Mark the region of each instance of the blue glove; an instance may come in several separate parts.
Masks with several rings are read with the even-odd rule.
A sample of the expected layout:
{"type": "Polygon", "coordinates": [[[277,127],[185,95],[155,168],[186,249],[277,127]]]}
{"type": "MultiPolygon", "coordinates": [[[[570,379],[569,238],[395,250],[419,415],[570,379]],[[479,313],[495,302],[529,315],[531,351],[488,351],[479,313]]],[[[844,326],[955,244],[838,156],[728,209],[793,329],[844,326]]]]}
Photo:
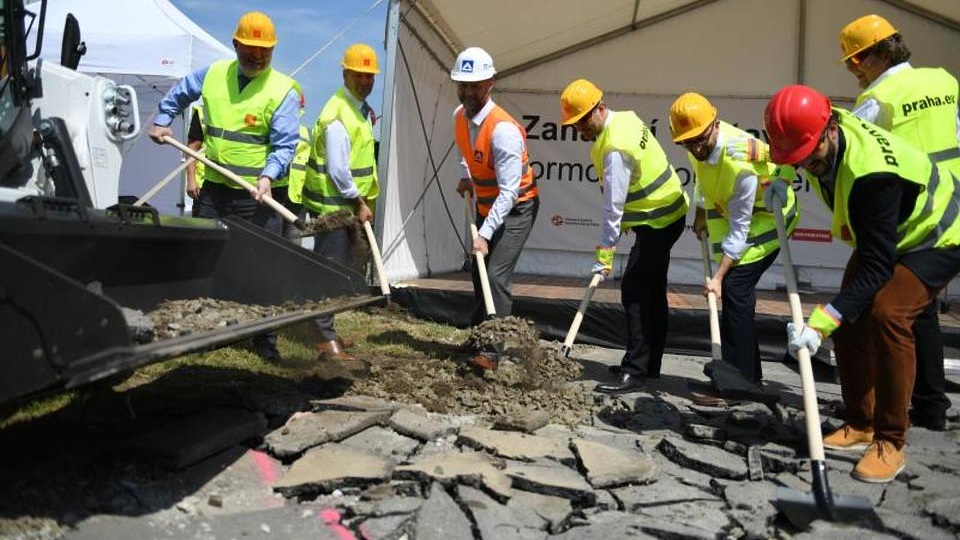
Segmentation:
{"type": "Polygon", "coordinates": [[[781,210],[786,206],[788,199],[788,190],[792,188],[788,182],[781,178],[773,178],[763,186],[764,191],[763,196],[764,206],[768,211],[773,212],[777,210],[781,210]],[[776,194],[776,200],[773,199],[776,194]]]}
{"type": "Polygon", "coordinates": [[[800,349],[807,349],[812,357],[817,352],[821,344],[822,339],[820,333],[809,326],[803,325],[799,333],[792,322],[787,324],[788,351],[793,358],[797,359],[797,354],[800,349]]]}
{"type": "Polygon", "coordinates": [[[769,148],[767,144],[751,136],[745,137],[736,137],[731,139],[725,144],[726,154],[736,160],[754,162],[766,162],[769,158],[769,148]]]}
{"type": "Polygon", "coordinates": [[[591,274],[599,274],[605,278],[608,276],[610,269],[606,266],[601,263],[597,262],[593,266],[591,270],[591,274]]]}

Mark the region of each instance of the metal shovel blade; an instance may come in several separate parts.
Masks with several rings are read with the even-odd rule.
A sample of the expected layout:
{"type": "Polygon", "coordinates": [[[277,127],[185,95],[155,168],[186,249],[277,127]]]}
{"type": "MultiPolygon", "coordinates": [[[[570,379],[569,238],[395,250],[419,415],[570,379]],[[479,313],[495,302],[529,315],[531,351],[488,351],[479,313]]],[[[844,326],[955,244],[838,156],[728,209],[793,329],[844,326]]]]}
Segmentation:
{"type": "Polygon", "coordinates": [[[827,480],[825,463],[821,461],[811,460],[811,470],[813,478],[813,492],[805,492],[790,488],[780,487],[776,488],[774,504],[794,526],[801,530],[807,529],[812,521],[819,520],[856,524],[873,529],[880,527],[880,521],[870,501],[863,496],[845,495],[836,495],[831,492],[827,480]]]}

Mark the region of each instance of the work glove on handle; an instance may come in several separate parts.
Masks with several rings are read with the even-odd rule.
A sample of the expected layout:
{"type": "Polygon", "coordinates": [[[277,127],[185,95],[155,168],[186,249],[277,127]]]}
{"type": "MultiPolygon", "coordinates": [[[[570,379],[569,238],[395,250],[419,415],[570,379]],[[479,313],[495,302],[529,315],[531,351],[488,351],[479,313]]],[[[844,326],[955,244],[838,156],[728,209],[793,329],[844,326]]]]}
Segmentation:
{"type": "Polygon", "coordinates": [[[606,247],[598,245],[595,250],[595,263],[590,273],[599,274],[606,277],[612,272],[612,268],[616,247],[606,247]]]}
{"type": "Polygon", "coordinates": [[[842,317],[829,303],[827,306],[817,305],[804,325],[799,330],[792,322],[787,324],[788,350],[792,357],[797,358],[797,352],[804,347],[813,355],[817,352],[824,337],[828,337],[840,326],[842,317]]]}
{"type": "Polygon", "coordinates": [[[788,190],[792,189],[791,185],[785,179],[777,177],[762,183],[764,207],[771,212],[781,210],[786,206],[788,199],[788,190]]]}
{"type": "Polygon", "coordinates": [[[765,143],[753,137],[748,136],[746,137],[735,137],[728,141],[725,146],[727,155],[736,160],[754,162],[765,162],[769,160],[769,146],[765,143]]]}

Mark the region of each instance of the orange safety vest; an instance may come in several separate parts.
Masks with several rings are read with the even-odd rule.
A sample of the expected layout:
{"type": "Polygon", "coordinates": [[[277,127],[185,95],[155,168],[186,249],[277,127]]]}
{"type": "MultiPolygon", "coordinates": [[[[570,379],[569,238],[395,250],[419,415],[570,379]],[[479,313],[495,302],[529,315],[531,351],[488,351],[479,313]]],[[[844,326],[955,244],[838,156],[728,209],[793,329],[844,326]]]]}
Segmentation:
{"type": "Polygon", "coordinates": [[[499,192],[492,145],[492,137],[495,126],[501,122],[510,122],[519,129],[524,141],[522,156],[522,170],[517,202],[523,202],[537,197],[539,192],[529,164],[529,157],[526,146],[526,130],[502,108],[495,104],[482,123],[474,145],[471,146],[467,119],[463,107],[458,108],[455,118],[455,138],[459,149],[467,164],[474,184],[477,200],[477,210],[481,216],[486,217],[499,192]]]}

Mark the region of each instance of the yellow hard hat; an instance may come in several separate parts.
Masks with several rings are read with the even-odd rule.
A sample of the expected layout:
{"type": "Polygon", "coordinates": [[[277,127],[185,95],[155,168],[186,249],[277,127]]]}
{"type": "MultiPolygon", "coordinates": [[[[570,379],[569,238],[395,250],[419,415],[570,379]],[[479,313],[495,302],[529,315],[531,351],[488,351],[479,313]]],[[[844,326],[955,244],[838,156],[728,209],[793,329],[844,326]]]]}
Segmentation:
{"type": "Polygon", "coordinates": [[[237,25],[233,38],[242,44],[250,46],[271,48],[275,46],[277,42],[276,32],[275,27],[271,19],[264,13],[257,11],[252,11],[242,15],[237,25]]]}
{"type": "Polygon", "coordinates": [[[717,119],[717,110],[704,96],[693,92],[683,94],[677,98],[671,106],[670,111],[669,123],[674,142],[681,142],[687,139],[695,137],[703,133],[717,119]]]}
{"type": "Polygon", "coordinates": [[[361,43],[357,43],[350,46],[344,54],[341,64],[343,68],[356,72],[377,74],[379,72],[377,56],[373,48],[368,45],[361,43]]]}
{"type": "Polygon", "coordinates": [[[569,84],[562,93],[560,98],[562,115],[562,125],[570,125],[576,123],[585,115],[591,111],[601,100],[603,93],[600,89],[591,82],[585,79],[578,79],[569,84]]]}
{"type": "Polygon", "coordinates": [[[859,18],[845,26],[840,33],[840,44],[843,56],[839,60],[844,61],[860,52],[897,33],[896,29],[884,18],[878,15],[870,14],[859,18]]]}

